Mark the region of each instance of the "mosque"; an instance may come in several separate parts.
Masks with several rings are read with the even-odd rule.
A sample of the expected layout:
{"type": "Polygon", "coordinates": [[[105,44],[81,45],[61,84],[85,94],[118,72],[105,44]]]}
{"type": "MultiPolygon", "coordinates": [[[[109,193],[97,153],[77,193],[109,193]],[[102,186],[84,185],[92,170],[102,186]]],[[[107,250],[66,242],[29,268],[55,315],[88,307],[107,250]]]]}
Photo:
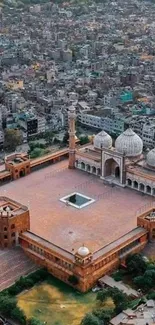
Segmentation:
{"type": "Polygon", "coordinates": [[[125,264],[126,255],[141,251],[149,241],[155,242],[155,206],[154,202],[155,190],[155,148],[146,154],[143,151],[143,143],[139,136],[129,128],[116,139],[114,147],[111,136],[103,131],[95,136],[92,143],[82,147],[76,146],[76,137],[75,122],[76,116],[74,107],[69,107],[69,148],[56,153],[52,156],[43,157],[32,161],[25,155],[18,157],[11,156],[6,159],[6,165],[7,169],[4,173],[5,178],[9,177],[16,182],[14,187],[10,184],[4,184],[4,192],[0,199],[0,247],[3,249],[18,245],[22,247],[23,251],[37,264],[47,268],[50,273],[61,280],[81,291],[85,292],[95,285],[98,279],[118,268],[119,264],[125,264]],[[47,168],[41,169],[33,173],[33,168],[44,163],[49,164],[47,168]]]}
{"type": "Polygon", "coordinates": [[[132,129],[128,128],[119,136],[117,138],[115,142],[115,146],[112,145],[112,139],[110,135],[103,131],[97,134],[94,138],[93,144],[86,147],[80,149],[76,151],[75,156],[75,167],[79,169],[83,170],[88,173],[96,175],[109,184],[113,184],[124,187],[129,187],[133,189],[152,196],[155,196],[155,148],[148,152],[147,154],[143,153],[143,143],[141,139],[132,129]]]}

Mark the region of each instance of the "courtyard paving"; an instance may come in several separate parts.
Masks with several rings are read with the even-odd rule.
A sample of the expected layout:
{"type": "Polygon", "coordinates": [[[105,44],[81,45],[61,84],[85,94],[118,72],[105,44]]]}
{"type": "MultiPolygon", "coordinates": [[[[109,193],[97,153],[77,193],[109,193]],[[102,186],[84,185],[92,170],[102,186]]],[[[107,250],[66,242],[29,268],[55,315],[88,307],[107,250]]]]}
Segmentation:
{"type": "Polygon", "coordinates": [[[68,161],[66,160],[61,162],[39,170],[23,178],[5,185],[0,188],[0,195],[4,195],[30,207],[31,220],[30,218],[31,227],[31,231],[61,247],[69,251],[77,250],[83,244],[87,246],[93,253],[102,247],[117,239],[131,230],[136,227],[137,214],[143,212],[152,205],[154,198],[147,196],[127,188],[113,187],[104,184],[103,181],[96,177],[79,170],[69,170],[67,167],[68,161]],[[67,205],[60,201],[61,198],[76,191],[95,200],[95,202],[81,209],[77,209],[67,205]]]}
{"type": "Polygon", "coordinates": [[[20,247],[15,247],[17,248],[11,249],[0,250],[0,291],[8,287],[14,283],[21,276],[26,275],[36,270],[37,266],[25,255],[23,251],[20,247]]]}

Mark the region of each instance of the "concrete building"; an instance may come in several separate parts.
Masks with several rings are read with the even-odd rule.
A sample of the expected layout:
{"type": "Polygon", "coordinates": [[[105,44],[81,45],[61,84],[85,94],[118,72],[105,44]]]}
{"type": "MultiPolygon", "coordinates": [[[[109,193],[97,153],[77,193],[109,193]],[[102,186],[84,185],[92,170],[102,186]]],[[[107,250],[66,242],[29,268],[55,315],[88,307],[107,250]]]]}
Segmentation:
{"type": "Polygon", "coordinates": [[[38,134],[43,133],[45,133],[46,129],[46,121],[45,117],[38,117],[38,127],[37,132],[38,134]]]}
{"type": "MultiPolygon", "coordinates": [[[[38,133],[38,120],[36,116],[35,115],[28,112],[29,113],[21,113],[19,117],[18,122],[20,126],[24,131],[25,133],[26,131],[27,135],[28,138],[38,133]]],[[[42,126],[42,119],[40,123],[41,128],[42,126]]]]}
{"type": "Polygon", "coordinates": [[[112,325],[127,325],[132,323],[132,325],[136,325],[139,324],[144,325],[148,324],[153,325],[155,322],[155,305],[153,300],[147,300],[147,302],[138,306],[136,310],[129,309],[125,310],[112,319],[111,319],[109,324],[112,325]]]}

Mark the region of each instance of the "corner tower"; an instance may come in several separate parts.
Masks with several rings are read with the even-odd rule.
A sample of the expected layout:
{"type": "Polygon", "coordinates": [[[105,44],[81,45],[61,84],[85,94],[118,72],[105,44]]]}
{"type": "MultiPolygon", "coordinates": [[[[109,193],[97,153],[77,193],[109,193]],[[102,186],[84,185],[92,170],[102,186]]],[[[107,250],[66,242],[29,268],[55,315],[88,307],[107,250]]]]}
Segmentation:
{"type": "Polygon", "coordinates": [[[75,129],[75,121],[76,117],[75,108],[76,107],[72,106],[69,109],[68,115],[69,123],[69,163],[68,168],[73,169],[75,168],[75,132],[76,134],[75,129]]]}

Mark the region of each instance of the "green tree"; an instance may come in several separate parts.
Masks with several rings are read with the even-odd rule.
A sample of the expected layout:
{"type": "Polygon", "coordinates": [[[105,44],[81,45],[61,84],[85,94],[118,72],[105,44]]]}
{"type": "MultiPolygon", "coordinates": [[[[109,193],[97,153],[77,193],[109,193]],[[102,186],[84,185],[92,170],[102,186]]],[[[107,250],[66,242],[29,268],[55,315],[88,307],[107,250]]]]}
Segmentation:
{"type": "Polygon", "coordinates": [[[136,277],[133,279],[134,285],[135,283],[137,287],[140,288],[144,288],[144,277],[141,275],[136,277]]]}
{"type": "Polygon", "coordinates": [[[6,129],[4,133],[4,149],[5,149],[9,151],[14,151],[18,145],[20,145],[22,142],[22,135],[20,131],[21,130],[7,129],[6,129]]]}
{"type": "Polygon", "coordinates": [[[79,137],[80,143],[82,145],[89,143],[89,139],[88,136],[81,136],[83,137],[79,137]]]}
{"type": "Polygon", "coordinates": [[[127,271],[132,275],[134,276],[134,275],[136,276],[144,274],[144,272],[145,272],[147,268],[147,264],[143,258],[144,257],[140,254],[132,254],[134,255],[129,255],[126,260],[127,271]]]}
{"type": "Polygon", "coordinates": [[[100,325],[100,321],[99,320],[96,316],[91,313],[89,313],[85,315],[81,323],[81,325],[100,325]]]}
{"type": "Polygon", "coordinates": [[[110,295],[110,292],[109,294],[108,289],[104,289],[100,290],[97,294],[97,295],[96,299],[100,301],[100,302],[104,302],[110,295]]]}
{"type": "Polygon", "coordinates": [[[98,310],[93,311],[93,314],[101,321],[103,321],[104,325],[110,324],[109,323],[110,319],[112,318],[114,314],[114,310],[112,309],[106,309],[106,310],[102,308],[100,309],[96,309],[98,310]]]}
{"type": "Polygon", "coordinates": [[[27,322],[28,325],[42,325],[43,323],[38,319],[34,317],[30,318],[27,322]]]}
{"type": "Polygon", "coordinates": [[[12,309],[13,311],[16,307],[16,302],[15,298],[13,298],[6,294],[2,295],[4,294],[0,294],[0,312],[5,316],[10,317],[11,315],[12,309]]]}
{"type": "Polygon", "coordinates": [[[111,297],[115,305],[115,310],[116,314],[120,313],[121,311],[126,309],[128,306],[129,301],[127,295],[123,293],[123,292],[116,288],[107,288],[109,289],[104,289],[98,292],[97,296],[97,300],[102,301],[100,302],[105,302],[108,297],[111,297]]]}
{"type": "Polygon", "coordinates": [[[151,280],[155,280],[155,269],[147,269],[144,274],[145,279],[146,278],[149,277],[153,279],[151,280]]]}
{"type": "Polygon", "coordinates": [[[44,137],[48,144],[52,144],[54,135],[55,134],[51,131],[46,131],[46,134],[45,132],[44,137]]]}
{"type": "Polygon", "coordinates": [[[30,157],[33,159],[41,156],[43,151],[42,150],[41,148],[36,148],[38,147],[34,148],[32,152],[30,153],[30,157]]]}
{"type": "Polygon", "coordinates": [[[115,310],[116,314],[117,314],[124,310],[128,308],[129,300],[127,295],[118,289],[116,288],[111,288],[109,291],[111,298],[112,298],[115,305],[115,310]]]}
{"type": "Polygon", "coordinates": [[[134,278],[134,282],[136,285],[138,287],[142,289],[147,290],[153,287],[154,286],[155,278],[155,270],[153,269],[149,269],[145,271],[144,275],[138,276],[134,278]]]}
{"type": "Polygon", "coordinates": [[[11,318],[16,320],[20,322],[20,324],[25,325],[26,323],[26,317],[23,311],[18,307],[14,308],[11,312],[11,318]]]}
{"type": "Polygon", "coordinates": [[[147,296],[147,299],[151,299],[155,300],[155,291],[150,292],[147,296]]]}
{"type": "Polygon", "coordinates": [[[149,269],[154,270],[155,270],[155,264],[151,263],[150,262],[147,266],[147,270],[151,270],[149,269]]]}

